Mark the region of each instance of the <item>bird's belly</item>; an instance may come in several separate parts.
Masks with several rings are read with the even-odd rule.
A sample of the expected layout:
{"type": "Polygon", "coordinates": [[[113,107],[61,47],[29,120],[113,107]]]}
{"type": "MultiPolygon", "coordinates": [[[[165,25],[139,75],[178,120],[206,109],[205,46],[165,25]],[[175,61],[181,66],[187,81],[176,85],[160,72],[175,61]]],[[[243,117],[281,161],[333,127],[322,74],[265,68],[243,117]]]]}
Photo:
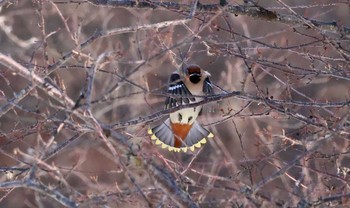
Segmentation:
{"type": "Polygon", "coordinates": [[[172,123],[190,124],[192,124],[197,118],[202,107],[203,106],[196,106],[198,107],[186,108],[185,108],[170,114],[170,119],[172,123]]]}

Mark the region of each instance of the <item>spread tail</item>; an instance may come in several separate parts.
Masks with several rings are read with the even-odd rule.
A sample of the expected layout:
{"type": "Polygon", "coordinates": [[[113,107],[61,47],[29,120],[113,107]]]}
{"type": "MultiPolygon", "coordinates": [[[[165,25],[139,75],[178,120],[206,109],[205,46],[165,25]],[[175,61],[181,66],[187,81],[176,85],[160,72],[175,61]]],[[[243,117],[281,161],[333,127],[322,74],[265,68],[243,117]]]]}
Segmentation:
{"type": "Polygon", "coordinates": [[[151,139],[155,141],[156,144],[161,146],[164,150],[166,148],[170,151],[180,152],[181,151],[185,152],[189,149],[193,151],[197,148],[199,148],[208,141],[205,140],[208,138],[213,138],[214,136],[213,134],[204,128],[196,121],[193,124],[191,128],[185,138],[186,139],[181,139],[182,143],[181,147],[175,147],[175,138],[179,136],[174,135],[174,131],[171,127],[171,123],[169,117],[165,122],[153,128],[148,130],[148,134],[152,135],[151,139]]]}

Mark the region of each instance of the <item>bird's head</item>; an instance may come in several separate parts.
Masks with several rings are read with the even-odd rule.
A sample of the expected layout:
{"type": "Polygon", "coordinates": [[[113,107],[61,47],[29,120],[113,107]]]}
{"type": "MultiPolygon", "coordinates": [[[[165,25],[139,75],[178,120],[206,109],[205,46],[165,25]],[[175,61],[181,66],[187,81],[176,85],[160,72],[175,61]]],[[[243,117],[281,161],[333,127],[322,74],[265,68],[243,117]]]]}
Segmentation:
{"type": "Polygon", "coordinates": [[[197,65],[189,65],[185,70],[185,75],[189,80],[191,82],[194,84],[198,84],[196,83],[200,82],[202,76],[202,72],[201,68],[197,65]]]}

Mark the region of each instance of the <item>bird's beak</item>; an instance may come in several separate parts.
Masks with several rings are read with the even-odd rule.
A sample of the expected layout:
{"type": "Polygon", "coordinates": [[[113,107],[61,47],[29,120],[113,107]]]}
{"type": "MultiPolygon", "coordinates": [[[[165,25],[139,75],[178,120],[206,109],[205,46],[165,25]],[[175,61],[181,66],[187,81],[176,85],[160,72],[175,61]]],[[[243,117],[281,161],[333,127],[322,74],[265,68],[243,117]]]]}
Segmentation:
{"type": "Polygon", "coordinates": [[[204,72],[207,76],[211,76],[211,74],[209,72],[205,71],[204,72]]]}

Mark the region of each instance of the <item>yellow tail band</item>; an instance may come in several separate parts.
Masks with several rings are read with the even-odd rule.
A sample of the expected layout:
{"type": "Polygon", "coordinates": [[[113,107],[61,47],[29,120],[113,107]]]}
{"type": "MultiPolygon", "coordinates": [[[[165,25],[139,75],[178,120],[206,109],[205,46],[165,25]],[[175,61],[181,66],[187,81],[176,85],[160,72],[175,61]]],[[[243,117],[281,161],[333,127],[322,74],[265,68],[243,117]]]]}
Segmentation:
{"type": "MultiPolygon", "coordinates": [[[[168,149],[168,151],[181,152],[185,152],[185,154],[188,150],[189,148],[193,153],[195,150],[195,148],[200,148],[202,145],[207,143],[207,139],[205,138],[202,139],[197,143],[191,146],[187,147],[183,147],[179,148],[168,145],[163,142],[158,138],[157,138],[155,134],[154,135],[151,129],[149,129],[148,132],[148,134],[152,135],[151,138],[151,140],[155,140],[155,144],[158,145],[160,145],[162,149],[168,149]]],[[[211,133],[206,137],[208,138],[212,138],[215,136],[211,133]]]]}

